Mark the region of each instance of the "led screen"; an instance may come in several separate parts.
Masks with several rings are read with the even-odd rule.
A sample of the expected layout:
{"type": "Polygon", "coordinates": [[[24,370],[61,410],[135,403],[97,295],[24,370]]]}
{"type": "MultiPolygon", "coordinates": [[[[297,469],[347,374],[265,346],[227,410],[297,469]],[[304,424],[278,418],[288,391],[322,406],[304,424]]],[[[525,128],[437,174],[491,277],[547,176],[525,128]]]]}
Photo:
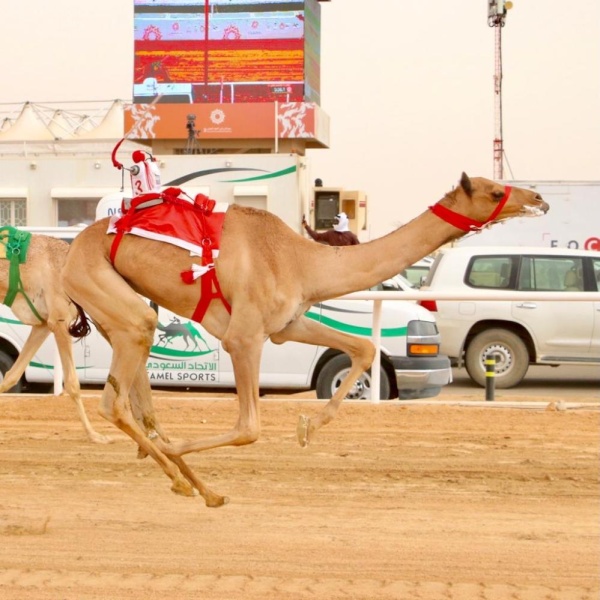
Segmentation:
{"type": "Polygon", "coordinates": [[[319,69],[320,7],[317,0],[134,0],[134,103],[149,103],[153,102],[178,103],[299,102],[308,101],[319,102],[319,69]]]}

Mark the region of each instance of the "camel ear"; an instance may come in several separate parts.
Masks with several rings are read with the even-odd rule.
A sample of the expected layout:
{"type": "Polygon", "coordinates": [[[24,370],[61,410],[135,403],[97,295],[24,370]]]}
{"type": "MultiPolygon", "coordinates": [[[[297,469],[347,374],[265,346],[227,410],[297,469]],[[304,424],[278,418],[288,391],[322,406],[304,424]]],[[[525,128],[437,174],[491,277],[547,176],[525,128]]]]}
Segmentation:
{"type": "Polygon", "coordinates": [[[469,178],[465,172],[463,172],[461,176],[460,183],[461,186],[467,195],[470,197],[472,196],[472,187],[470,178],[469,178]]]}

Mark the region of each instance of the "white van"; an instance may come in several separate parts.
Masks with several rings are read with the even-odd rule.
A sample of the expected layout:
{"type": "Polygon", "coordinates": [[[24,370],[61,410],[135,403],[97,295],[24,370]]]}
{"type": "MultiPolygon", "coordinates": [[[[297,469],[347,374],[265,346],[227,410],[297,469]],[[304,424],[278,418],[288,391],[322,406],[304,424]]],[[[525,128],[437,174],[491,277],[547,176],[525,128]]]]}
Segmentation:
{"type": "MultiPolygon", "coordinates": [[[[382,309],[381,380],[380,398],[414,399],[436,396],[443,386],[451,382],[452,376],[449,358],[439,354],[440,338],[433,314],[414,302],[385,301],[382,309]]],[[[233,388],[235,383],[230,357],[222,348],[220,341],[209,334],[200,324],[178,316],[162,308],[158,308],[158,325],[147,365],[150,381],[154,386],[192,388],[200,387],[233,388]]],[[[291,342],[278,346],[267,341],[263,351],[260,381],[261,388],[306,390],[315,389],[319,398],[328,398],[334,393],[350,365],[349,357],[333,349],[291,342]]],[[[365,300],[331,300],[312,307],[306,314],[310,318],[342,331],[361,336],[372,336],[372,302],[365,300]]],[[[73,345],[75,365],[81,384],[104,384],[107,379],[112,352],[108,344],[93,327],[91,334],[73,345]]],[[[23,347],[30,328],[18,321],[8,307],[0,304],[0,373],[6,373],[23,347]]],[[[25,372],[21,388],[28,383],[53,383],[54,376],[55,345],[52,335],[38,351],[25,372]]],[[[63,228],[23,228],[30,231],[71,240],[81,231],[80,227],[63,228]]],[[[366,372],[354,386],[348,397],[358,399],[371,399],[371,377],[366,372]]],[[[399,290],[410,288],[410,283],[398,276],[378,288],[399,290]]]]}

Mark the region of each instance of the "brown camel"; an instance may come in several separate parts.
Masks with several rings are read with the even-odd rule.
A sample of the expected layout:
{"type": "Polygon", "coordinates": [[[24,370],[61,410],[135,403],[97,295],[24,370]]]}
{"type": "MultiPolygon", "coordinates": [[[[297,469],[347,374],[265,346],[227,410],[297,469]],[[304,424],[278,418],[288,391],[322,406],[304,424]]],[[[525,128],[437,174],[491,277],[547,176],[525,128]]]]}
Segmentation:
{"type": "Polygon", "coordinates": [[[219,254],[214,265],[223,296],[231,307],[231,314],[220,299],[212,299],[201,324],[222,342],[233,363],[239,402],[239,417],[234,427],[226,433],[199,441],[170,442],[158,424],[152,407],[151,390],[145,366],[157,321],[156,314],[139,294],[186,318],[192,317],[200,296],[201,284],[186,285],[179,274],[190,267],[190,252],[170,244],[132,235],[124,235],[112,266],[109,256],[114,235],[107,234],[108,218],[97,222],[78,235],[71,247],[63,273],[65,292],[86,311],[112,345],[113,353],[109,376],[101,399],[100,413],[135,440],[142,454],[152,455],[172,481],[172,491],[193,496],[195,487],[209,506],[220,506],[228,500],[205,487],[181,458],[187,453],[228,445],[245,445],[257,440],[260,433],[259,398],[259,371],[262,348],[267,337],[277,344],[293,341],[340,349],[351,357],[351,371],[321,412],[311,419],[300,416],[297,433],[301,445],[309,444],[320,427],[332,420],[355,380],[370,367],[375,353],[372,342],[336,331],[302,316],[311,305],[355,291],[364,290],[392,276],[444,244],[465,234],[467,230],[519,215],[542,215],[550,208],[535,191],[508,187],[483,178],[470,178],[463,173],[459,186],[415,219],[390,234],[370,242],[348,247],[333,247],[315,243],[294,232],[277,217],[265,211],[232,205],[225,215],[219,254]]]}
{"type": "MultiPolygon", "coordinates": [[[[91,425],[85,412],[80,394],[80,386],[74,364],[72,349],[72,339],[68,329],[69,325],[77,316],[77,309],[64,293],[60,280],[60,273],[65,261],[69,247],[68,243],[59,239],[32,233],[26,260],[19,268],[22,290],[15,295],[11,308],[16,317],[23,323],[31,326],[31,331],[16,361],[0,383],[0,393],[4,393],[18,383],[30,361],[50,333],[54,334],[60,357],[64,375],[64,388],[76,404],[79,417],[89,440],[98,443],[109,443],[111,439],[96,432],[91,425]],[[27,299],[32,303],[37,315],[33,311],[27,299]]],[[[0,298],[5,298],[9,287],[10,260],[0,260],[0,298]]]]}

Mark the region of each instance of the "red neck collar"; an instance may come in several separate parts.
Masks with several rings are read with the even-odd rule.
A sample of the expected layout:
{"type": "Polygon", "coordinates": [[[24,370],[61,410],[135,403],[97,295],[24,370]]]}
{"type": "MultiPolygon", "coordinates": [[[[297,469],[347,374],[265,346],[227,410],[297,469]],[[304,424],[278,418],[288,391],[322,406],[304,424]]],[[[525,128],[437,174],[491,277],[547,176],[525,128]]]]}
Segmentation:
{"type": "Polygon", "coordinates": [[[429,208],[434,214],[451,225],[465,232],[469,232],[481,229],[486,225],[494,221],[501,211],[508,200],[511,192],[511,186],[505,186],[504,195],[489,218],[485,222],[478,221],[457,213],[439,203],[439,202],[429,208]]]}

